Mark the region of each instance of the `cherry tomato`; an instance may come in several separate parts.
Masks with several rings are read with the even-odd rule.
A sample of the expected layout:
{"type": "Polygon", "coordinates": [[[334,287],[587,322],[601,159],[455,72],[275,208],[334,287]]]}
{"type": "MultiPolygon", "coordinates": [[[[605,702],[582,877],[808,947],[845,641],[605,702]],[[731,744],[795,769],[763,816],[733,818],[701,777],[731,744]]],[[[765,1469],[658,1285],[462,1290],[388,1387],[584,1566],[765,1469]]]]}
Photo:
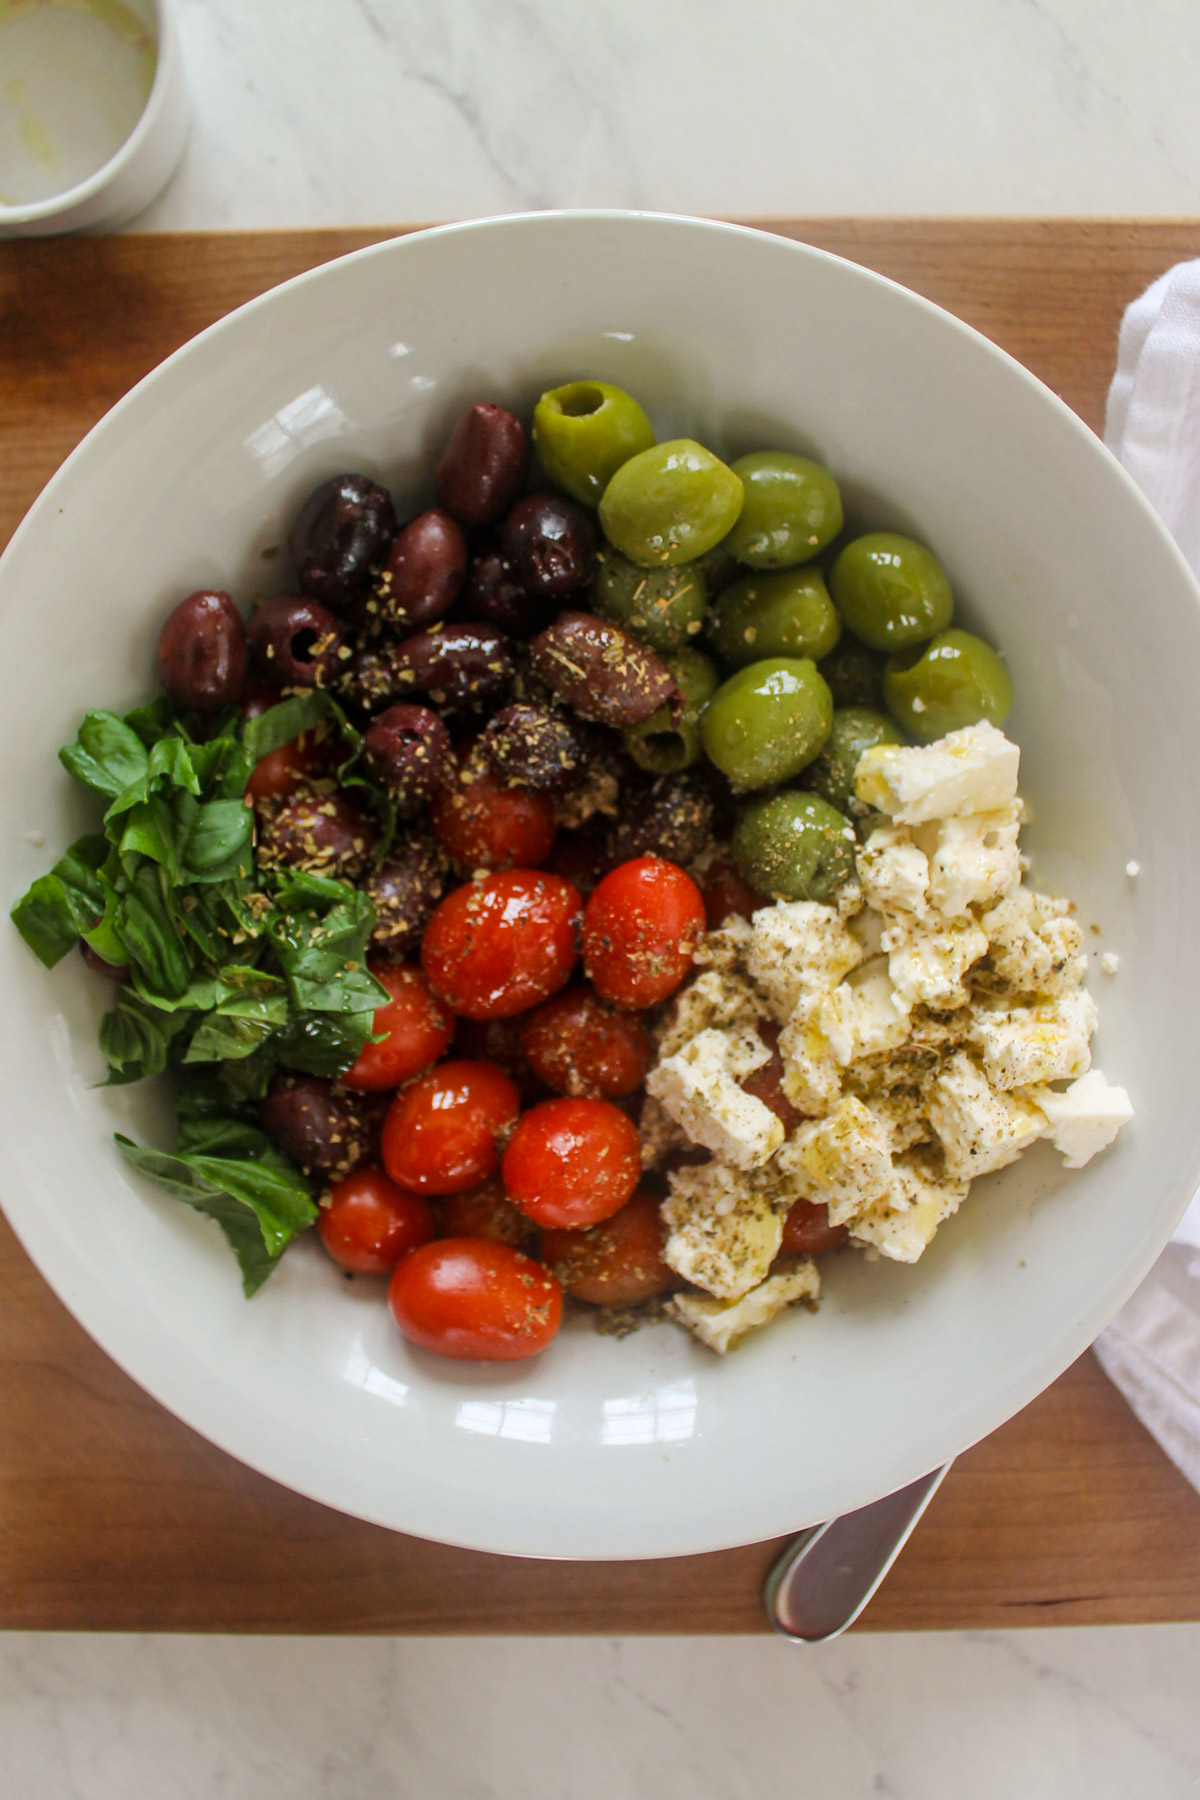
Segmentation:
{"type": "Polygon", "coordinates": [[[812,1256],[822,1254],[845,1242],[848,1236],[847,1226],[830,1226],[827,1205],[802,1199],[793,1203],[784,1220],[783,1235],[779,1254],[785,1256],[812,1256]]]}
{"type": "Polygon", "coordinates": [[[580,827],[560,831],[551,852],[544,862],[544,866],[571,882],[585,898],[590,895],[601,878],[614,864],[608,848],[609,821],[602,817],[580,827]]]}
{"type": "Polygon", "coordinates": [[[449,1194],[473,1187],[493,1173],[499,1165],[499,1142],[518,1120],[519,1100],[516,1088],[506,1075],[488,1063],[453,1059],[442,1064],[400,1092],[390,1106],[383,1128],[382,1155],[387,1172],[401,1186],[423,1194],[449,1194]]]}
{"type": "Polygon", "coordinates": [[[734,916],[750,919],[754,912],[769,904],[768,899],[748,884],[741,876],[731,858],[723,857],[711,864],[703,890],[703,897],[707,927],[710,931],[718,929],[734,916]]]}
{"type": "Polygon", "coordinates": [[[493,1062],[515,1082],[524,1105],[546,1097],[546,1085],[534,1074],[525,1057],[522,1046],[523,1014],[505,1018],[482,1020],[458,1018],[455,1027],[455,1048],[458,1055],[471,1059],[493,1062]]]}
{"type": "Polygon", "coordinates": [[[430,1202],[418,1194],[402,1189],[380,1169],[364,1166],[331,1187],[331,1203],[321,1209],[317,1223],[318,1234],[329,1255],[344,1268],[361,1273],[382,1274],[390,1272],[402,1258],[435,1236],[436,1221],[430,1202]]]}
{"type": "Polygon", "coordinates": [[[641,1174],[640,1140],[635,1126],[621,1110],[604,1099],[565,1098],[542,1102],[523,1114],[503,1156],[501,1167],[506,1192],[523,1213],[545,1228],[589,1226],[616,1213],[633,1194],[641,1174]]]}
{"type": "Polygon", "coordinates": [[[369,972],[387,989],[390,998],[374,1011],[372,1035],[386,1034],[381,1042],[365,1044],[354,1064],[341,1079],[344,1085],[361,1092],[395,1089],[438,1060],[448,1048],[454,1033],[454,1018],[431,991],[420,967],[371,959],[368,963],[369,972]]]}
{"type": "Polygon", "coordinates": [[[469,1190],[444,1197],[440,1204],[441,1235],[451,1238],[482,1239],[529,1251],[537,1236],[537,1229],[506,1196],[501,1179],[496,1176],[469,1190]]]}
{"type": "Polygon", "coordinates": [[[554,802],[547,793],[503,786],[487,768],[471,762],[469,747],[460,757],[455,776],[442,787],[431,804],[430,817],[433,833],[462,872],[538,867],[550,853],[556,834],[554,802]]]}
{"type": "Polygon", "coordinates": [[[609,1007],[587,986],[570,987],[541,1003],[524,1021],[521,1042],[530,1067],[546,1086],[561,1094],[616,1098],[634,1093],[644,1080],[653,1061],[653,1046],[646,1028],[638,1016],[609,1007]]]}
{"type": "Polygon", "coordinates": [[[692,966],[694,946],[705,929],[704,905],[698,887],[680,866],[657,857],[644,856],[619,865],[599,883],[585,908],[582,939],[585,968],[600,996],[616,1005],[635,1010],[656,1004],[674,993],[692,966]]]}
{"type": "Polygon", "coordinates": [[[472,1239],[442,1239],[419,1249],[399,1263],[389,1285],[388,1302],[393,1316],[403,1335],[422,1348],[452,1358],[507,1361],[539,1354],[554,1339],[562,1317],[562,1288],[556,1279],[539,1263],[507,1245],[472,1239]]]}
{"type": "Polygon", "coordinates": [[[803,1116],[788,1099],[783,1088],[783,1063],[778,1048],[781,1028],[772,1021],[760,1021],[757,1026],[758,1034],[771,1053],[771,1060],[742,1080],[740,1084],[744,1092],[762,1101],[780,1120],[786,1133],[790,1135],[802,1122],[803,1116]]]}
{"type": "Polygon", "coordinates": [[[646,1189],[638,1189],[622,1209],[607,1219],[584,1230],[549,1230],[542,1235],[541,1258],[573,1297],[595,1305],[631,1306],[682,1285],[680,1276],[662,1260],[666,1231],[660,1212],[660,1197],[646,1189]]]}
{"type": "MultiPolygon", "coordinates": [[[[244,796],[252,805],[274,798],[287,798],[324,771],[327,761],[326,745],[316,733],[310,731],[268,753],[257,761],[244,791],[244,796]]],[[[241,710],[245,718],[255,718],[281,702],[279,691],[271,689],[254,689],[242,700],[241,710]]]]}
{"type": "Polygon", "coordinates": [[[433,989],[456,1013],[474,1019],[502,1018],[524,1011],[565,984],[577,957],[575,938],[581,904],[578,892],[559,876],[527,870],[512,870],[493,874],[454,890],[437,908],[426,929],[421,949],[422,965],[433,989]]]}

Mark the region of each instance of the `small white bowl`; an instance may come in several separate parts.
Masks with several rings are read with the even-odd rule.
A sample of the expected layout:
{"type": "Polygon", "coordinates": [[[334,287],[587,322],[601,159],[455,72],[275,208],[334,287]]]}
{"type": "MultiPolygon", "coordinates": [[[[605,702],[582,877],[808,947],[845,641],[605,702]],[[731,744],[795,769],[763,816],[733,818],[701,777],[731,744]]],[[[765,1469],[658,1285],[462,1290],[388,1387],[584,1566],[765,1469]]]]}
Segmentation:
{"type": "MultiPolygon", "coordinates": [[[[121,0],[125,10],[140,19],[155,46],[154,76],[145,105],[125,140],[101,166],[72,185],[34,201],[12,204],[0,199],[0,238],[116,229],[140,213],[155,198],[173,174],[182,156],[190,125],[190,101],[181,59],[177,29],[171,0],[121,0]]],[[[51,31],[46,34],[45,80],[79,80],[79,47],[51,31]]],[[[28,114],[34,147],[47,135],[34,110],[28,114]]],[[[78,28],[86,8],[73,7],[63,24],[78,28]]],[[[104,30],[103,9],[96,7],[96,24],[104,30]]],[[[0,25],[0,48],[5,28],[0,25]]]]}
{"type": "Polygon", "coordinates": [[[1132,1093],[1138,1116],[1112,1150],[1074,1174],[1045,1146],[979,1186],[915,1268],[833,1257],[819,1314],[792,1313],[721,1361],[666,1325],[614,1342],[578,1319],[536,1362],[494,1366],[445,1363],[410,1349],[394,1330],[376,1283],[344,1283],[315,1243],[302,1241],[249,1304],[219,1232],[128,1170],[110,1142],[113,1129],[164,1142],[164,1104],[153,1088],[101,1089],[96,1034],[106,988],[73,956],[48,975],[11,929],[0,934],[0,1197],[27,1250],[77,1318],[130,1374],[188,1424],[255,1468],[336,1508],[427,1537],[512,1554],[591,1558],[663,1557],[764,1539],[868,1502],[957,1454],[1026,1404],[1088,1346],[1161,1250],[1200,1176],[1194,1054],[1200,970],[1190,942],[1200,885],[1200,595],[1179,554],[1134,485],[1075,416],[1015,362],[947,314],[862,268],[766,234],[692,220],[595,212],[500,219],[420,233],[326,265],[244,307],[171,357],[103,419],[50,483],[0,563],[0,623],[9,674],[0,715],[0,819],[12,898],[86,825],[88,810],[53,756],[90,705],[129,706],[149,695],[158,627],[173,602],[196,586],[228,587],[241,601],[288,578],[279,547],[302,496],[326,474],[360,468],[389,482],[402,510],[427,504],[432,459],[462,404],[488,396],[527,413],[541,389],[577,375],[610,379],[640,396],[662,436],[694,435],[729,455],[769,445],[818,454],[841,480],[852,519],[910,530],[930,542],[948,566],[964,617],[1002,645],[1013,672],[1036,876],[1076,900],[1094,946],[1120,951],[1120,976],[1095,979],[1103,1009],[1097,1061],[1132,1093]]]}

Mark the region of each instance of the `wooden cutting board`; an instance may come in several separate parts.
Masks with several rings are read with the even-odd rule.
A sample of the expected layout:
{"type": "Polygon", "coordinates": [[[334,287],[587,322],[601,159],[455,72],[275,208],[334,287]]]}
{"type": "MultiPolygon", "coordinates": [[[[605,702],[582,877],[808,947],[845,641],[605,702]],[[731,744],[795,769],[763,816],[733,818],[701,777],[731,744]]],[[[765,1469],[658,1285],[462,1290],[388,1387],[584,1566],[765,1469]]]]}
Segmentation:
{"type": "MultiPolygon", "coordinates": [[[[0,1627],[340,1633],[725,1632],[762,1630],[761,1587],[776,1544],[650,1564],[546,1564],[463,1552],[388,1533],[301,1499],[226,1457],[152,1402],[99,1351],[46,1287],[0,1220],[0,1627]]],[[[1200,1500],[1136,1422],[1089,1354],[1016,1419],[960,1459],[865,1621],[878,1630],[1200,1619],[1200,1500]]],[[[78,439],[133,382],[199,329],[274,283],[392,232],[342,231],[132,237],[0,245],[0,544],[78,439]]],[[[1200,253],[1200,221],[756,220],[768,229],[827,248],[896,278],[956,313],[1012,352],[1099,429],[1122,308],[1171,262],[1200,253]]]]}

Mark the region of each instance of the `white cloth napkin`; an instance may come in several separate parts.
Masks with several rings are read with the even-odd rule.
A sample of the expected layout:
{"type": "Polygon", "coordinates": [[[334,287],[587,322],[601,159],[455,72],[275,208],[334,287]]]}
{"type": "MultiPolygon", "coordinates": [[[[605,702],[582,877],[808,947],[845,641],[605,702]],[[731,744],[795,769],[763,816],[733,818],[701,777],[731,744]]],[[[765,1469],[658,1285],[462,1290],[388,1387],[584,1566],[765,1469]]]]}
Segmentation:
{"type": "MultiPolygon", "coordinates": [[[[1127,309],[1120,331],[1117,368],[1108,397],[1105,442],[1136,481],[1175,538],[1194,572],[1200,577],[1200,259],[1174,266],[1127,309]]],[[[1154,1437],[1196,1488],[1200,1490],[1200,1195],[1196,1196],[1155,1268],[1094,1346],[1100,1362],[1154,1437]]]]}

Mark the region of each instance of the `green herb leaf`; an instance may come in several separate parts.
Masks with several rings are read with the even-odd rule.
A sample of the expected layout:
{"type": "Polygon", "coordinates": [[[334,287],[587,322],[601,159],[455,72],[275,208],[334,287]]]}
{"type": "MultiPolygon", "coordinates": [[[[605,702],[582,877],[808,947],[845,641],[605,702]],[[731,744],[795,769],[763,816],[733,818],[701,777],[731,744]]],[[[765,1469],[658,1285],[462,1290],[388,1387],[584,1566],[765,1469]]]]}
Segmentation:
{"type": "Polygon", "coordinates": [[[99,793],[115,798],[146,776],[149,762],[147,751],[136,731],[110,711],[96,710],[88,713],[81,724],[75,742],[59,751],[60,761],[76,778],[99,793]]]}
{"type": "Polygon", "coordinates": [[[147,1076],[161,1073],[168,1065],[170,1039],[188,1023],[186,1017],[153,1013],[134,992],[122,990],[111,1010],[101,1021],[99,1036],[100,1046],[108,1061],[110,1073],[104,1085],[123,1085],[147,1076]]]}
{"type": "Polygon", "coordinates": [[[280,1067],[331,1078],[344,1074],[353,1064],[372,1034],[373,1011],[354,1013],[316,1012],[294,1012],[285,1028],[268,1045],[269,1051],[280,1067]]]}
{"type": "Polygon", "coordinates": [[[124,946],[127,958],[138,974],[148,996],[155,995],[169,999],[183,995],[189,986],[191,971],[188,957],[175,926],[172,910],[167,900],[168,886],[164,872],[152,863],[143,863],[133,873],[129,887],[118,909],[116,929],[124,946]]]}
{"type": "Polygon", "coordinates": [[[348,731],[340,709],[324,691],[314,688],[305,693],[283,701],[256,717],[247,720],[242,732],[242,745],[253,762],[292,741],[330,719],[348,731]]]}
{"type": "MultiPolygon", "coordinates": [[[[270,923],[270,937],[297,1011],[320,1011],[349,1014],[375,1009],[387,1000],[387,992],[366,969],[366,949],[376,918],[368,896],[346,884],[322,881],[323,889],[338,888],[341,898],[321,912],[284,910],[270,923]]],[[[295,893],[300,884],[290,883],[287,891],[295,893]]]]}
{"type": "Polygon", "coordinates": [[[99,873],[108,858],[109,846],[103,836],[87,835],[77,840],[46,875],[38,878],[11,910],[12,918],[22,936],[47,967],[53,967],[77,942],[82,933],[93,930],[105,916],[106,890],[99,873]]]}

